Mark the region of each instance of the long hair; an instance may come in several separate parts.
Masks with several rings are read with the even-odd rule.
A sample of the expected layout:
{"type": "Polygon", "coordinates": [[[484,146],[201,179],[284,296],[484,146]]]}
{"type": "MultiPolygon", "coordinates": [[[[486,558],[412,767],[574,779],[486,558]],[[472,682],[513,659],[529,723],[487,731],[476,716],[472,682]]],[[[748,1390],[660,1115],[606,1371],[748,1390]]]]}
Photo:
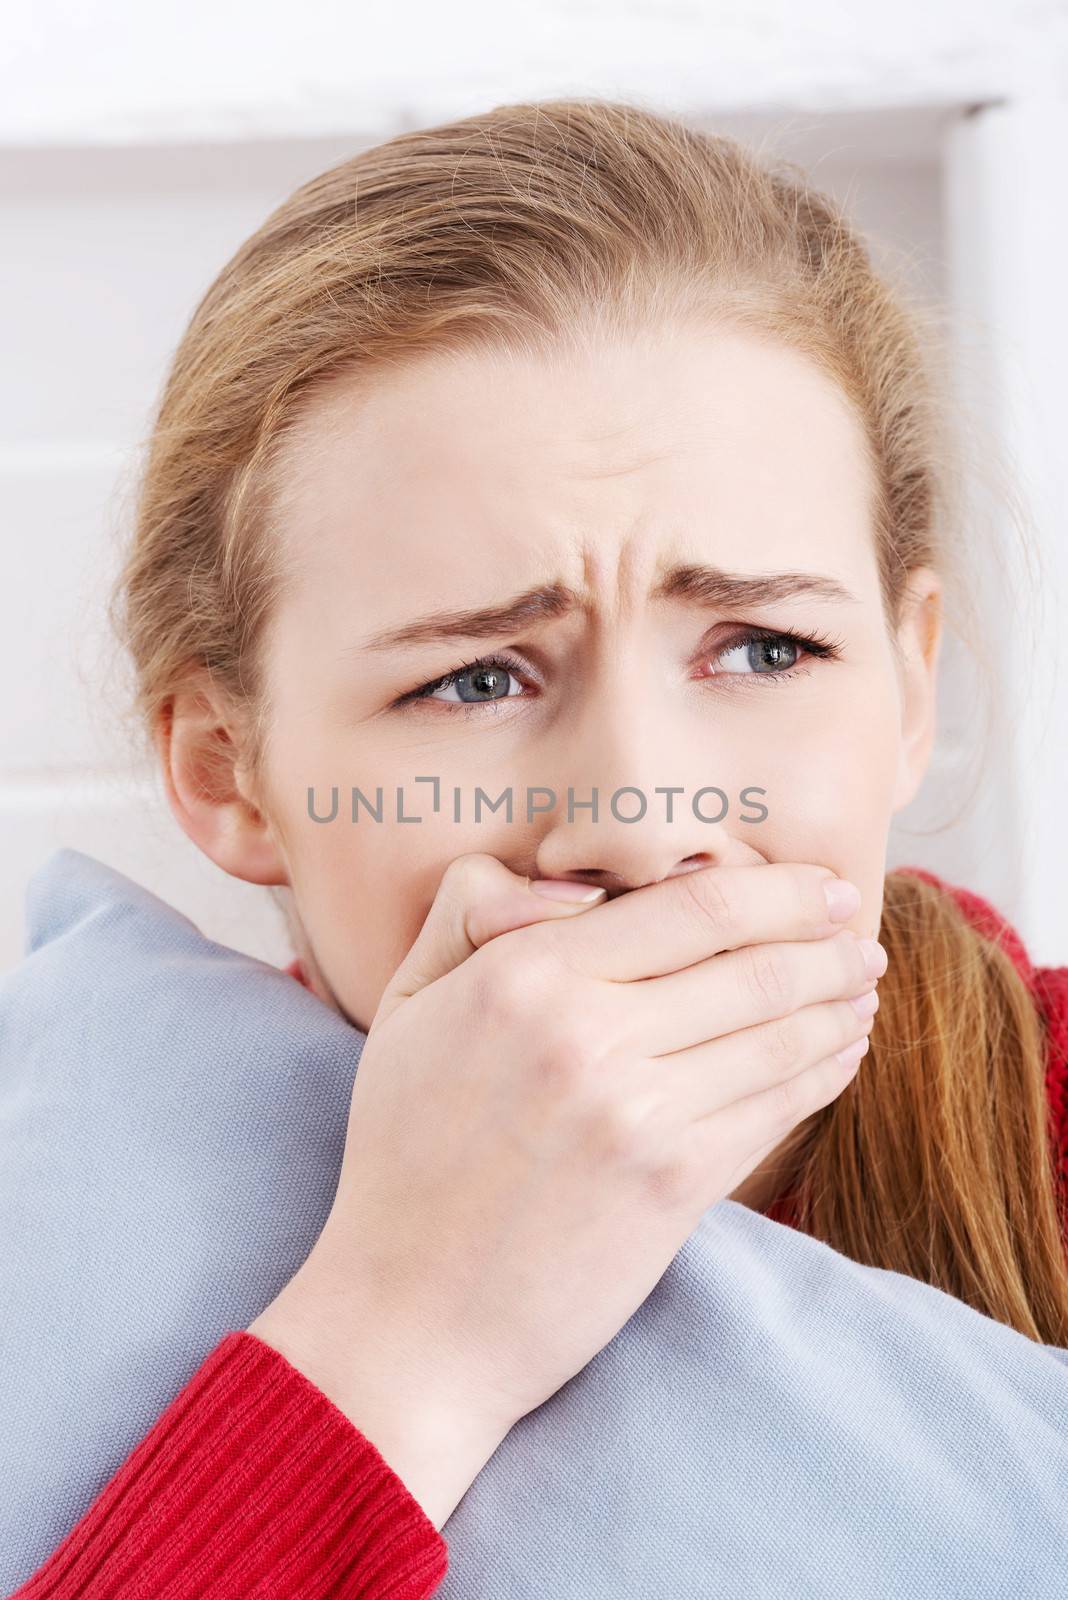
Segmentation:
{"type": "Polygon", "coordinates": [[[787,1212],[794,1224],[856,1260],[921,1278],[1035,1339],[1062,1346],[1068,1341],[1067,1197],[1052,1141],[1052,1116],[1045,1084],[1046,1041],[1036,998],[1003,943],[978,931],[953,897],[905,868],[886,875],[880,939],[889,954],[876,1023],[862,1068],[839,1097],[806,1121],[784,1167],[784,1183],[793,1185],[787,1212]]]}
{"type": "MultiPolygon", "coordinates": [[[[887,626],[894,639],[909,571],[924,563],[943,573],[973,635],[963,574],[974,559],[956,503],[947,365],[936,313],[911,303],[833,202],[794,165],[637,105],[585,98],[513,104],[400,136],[356,154],[298,188],[240,247],[202,297],[177,348],[147,440],[132,540],[111,600],[112,623],[136,670],[132,718],[150,741],[189,668],[205,669],[247,722],[249,767],[261,771],[271,721],[264,693],[263,636],[285,580],[277,537],[290,451],[315,448],[314,429],[302,431],[309,402],[331,384],[374,384],[375,374],[424,354],[477,349],[549,353],[605,332],[625,334],[661,319],[693,318],[798,349],[838,384],[859,417],[874,486],[871,529],[887,626]]],[[[810,1231],[855,1259],[928,1280],[1034,1338],[1068,1345],[1068,1282],[1043,1096],[1043,1043],[1032,997],[1005,954],[970,928],[949,898],[916,878],[888,873],[880,937],[891,955],[868,1059],[842,1095],[805,1124],[794,1171],[810,1231]]]]}

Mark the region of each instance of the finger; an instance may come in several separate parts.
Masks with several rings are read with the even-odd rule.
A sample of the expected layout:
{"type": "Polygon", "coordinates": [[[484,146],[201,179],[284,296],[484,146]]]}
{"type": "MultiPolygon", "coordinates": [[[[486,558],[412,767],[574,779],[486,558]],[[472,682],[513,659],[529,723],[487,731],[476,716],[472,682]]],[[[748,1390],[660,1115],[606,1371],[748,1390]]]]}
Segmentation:
{"type": "Polygon", "coordinates": [[[832,937],[806,942],[755,944],[707,958],[682,971],[621,986],[612,994],[621,1030],[638,1055],[665,1056],[790,1013],[818,1001],[856,996],[870,989],[887,964],[886,951],[877,941],[860,941],[849,929],[840,929],[832,937]]]}
{"type": "Polygon", "coordinates": [[[724,1148],[741,1152],[772,1148],[798,1125],[838,1097],[856,1076],[863,1061],[863,1056],[846,1067],[833,1055],[772,1086],[735,1102],[714,1115],[693,1121],[683,1138],[692,1171],[714,1170],[717,1162],[722,1166],[724,1148]]]}
{"type": "Polygon", "coordinates": [[[775,939],[802,940],[825,938],[843,925],[830,917],[823,882],[842,883],[830,869],[813,864],[763,863],[755,866],[712,866],[645,885],[594,908],[594,915],[573,920],[552,929],[551,938],[562,960],[587,976],[624,982],[665,975],[721,952],[775,939]]]}
{"type": "Polygon", "coordinates": [[[417,937],[384,992],[374,1019],[380,1022],[404,1000],[457,967],[483,945],[500,934],[538,922],[560,922],[599,905],[605,891],[588,889],[590,900],[552,900],[530,891],[528,878],[517,875],[489,853],[469,853],[450,860],[442,876],[436,894],[417,937]]]}
{"type": "Polygon", "coordinates": [[[868,1039],[875,1020],[875,1012],[861,1018],[849,1000],[842,999],[805,1006],[788,1015],[649,1062],[650,1074],[663,1084],[674,1106],[693,1121],[716,1114],[731,1104],[768,1090],[832,1055],[868,1039]]]}

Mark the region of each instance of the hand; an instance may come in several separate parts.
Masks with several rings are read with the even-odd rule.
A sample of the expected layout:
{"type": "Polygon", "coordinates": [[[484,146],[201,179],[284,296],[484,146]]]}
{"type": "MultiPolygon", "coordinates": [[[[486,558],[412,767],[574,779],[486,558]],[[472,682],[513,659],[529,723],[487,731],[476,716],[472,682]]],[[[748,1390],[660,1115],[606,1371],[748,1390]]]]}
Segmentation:
{"type": "Polygon", "coordinates": [[[252,1328],[320,1381],[441,1522],[515,1421],[553,1394],[609,1341],[645,1299],[704,1212],[731,1190],[794,1126],[839,1094],[858,1069],[834,1054],[871,1030],[847,999],[873,987],[857,937],[829,920],[823,886],[828,869],[802,864],[704,868],[584,909],[542,899],[492,856],[471,855],[450,863],[419,936],[382,997],[357,1067],[339,1187],[323,1234],[300,1272],[252,1328]]]}

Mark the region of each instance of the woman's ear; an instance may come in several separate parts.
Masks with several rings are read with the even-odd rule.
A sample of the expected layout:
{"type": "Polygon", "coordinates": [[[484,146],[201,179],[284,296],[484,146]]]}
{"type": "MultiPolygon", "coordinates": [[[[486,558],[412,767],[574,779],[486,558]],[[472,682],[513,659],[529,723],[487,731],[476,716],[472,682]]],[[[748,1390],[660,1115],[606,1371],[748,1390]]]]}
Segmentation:
{"type": "Polygon", "coordinates": [[[930,567],[919,567],[910,571],[897,635],[901,686],[901,735],[898,770],[894,799],[894,812],[900,810],[914,798],[926,772],[936,731],[937,671],[942,635],[943,606],[941,579],[930,567]]]}
{"type": "Polygon", "coordinates": [[[243,756],[243,743],[232,708],[226,707],[207,673],[202,670],[170,698],[157,727],[155,738],[168,799],[173,813],[186,835],[227,873],[246,881],[267,886],[289,883],[284,853],[271,825],[257,802],[243,756]]]}

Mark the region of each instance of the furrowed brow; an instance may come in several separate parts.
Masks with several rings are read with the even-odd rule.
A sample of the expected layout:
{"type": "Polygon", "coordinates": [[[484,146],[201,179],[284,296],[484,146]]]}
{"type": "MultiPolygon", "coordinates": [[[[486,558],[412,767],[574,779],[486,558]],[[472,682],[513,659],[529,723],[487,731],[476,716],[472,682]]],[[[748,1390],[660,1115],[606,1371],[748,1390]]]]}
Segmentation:
{"type": "MultiPolygon", "coordinates": [[[[442,643],[457,639],[491,639],[563,616],[583,603],[580,594],[559,582],[531,589],[497,606],[466,610],[441,610],[374,634],[354,648],[377,652],[442,643]]],[[[652,597],[728,609],[773,604],[796,597],[811,597],[858,604],[857,597],[834,579],[821,575],[797,572],[751,575],[732,573],[711,565],[692,564],[674,567],[652,592],[652,597]]]]}
{"type": "Polygon", "coordinates": [[[497,637],[534,624],[562,616],[580,603],[579,595],[562,584],[554,584],[529,590],[498,606],[469,610],[443,610],[369,636],[360,648],[377,651],[446,642],[452,639],[484,639],[497,637]]]}
{"type": "Polygon", "coordinates": [[[711,565],[698,564],[678,566],[672,569],[653,592],[653,598],[672,599],[732,609],[749,605],[770,605],[797,597],[809,597],[859,604],[858,598],[836,580],[823,575],[794,571],[752,575],[732,573],[711,565]]]}

